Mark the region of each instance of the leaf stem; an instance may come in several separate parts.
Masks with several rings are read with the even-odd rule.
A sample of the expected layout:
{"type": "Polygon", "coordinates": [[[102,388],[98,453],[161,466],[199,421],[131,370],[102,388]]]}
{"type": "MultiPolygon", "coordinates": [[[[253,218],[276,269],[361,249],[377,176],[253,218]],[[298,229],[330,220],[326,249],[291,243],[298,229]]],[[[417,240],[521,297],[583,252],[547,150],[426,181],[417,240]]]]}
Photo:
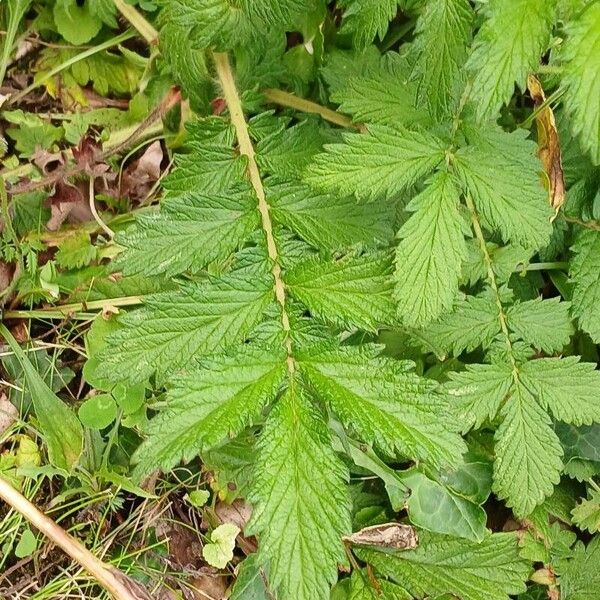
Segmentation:
{"type": "Polygon", "coordinates": [[[150,600],[150,596],[121,573],[104,563],[94,555],[78,541],[43,513],[10,484],[0,476],[0,497],[12,508],[19,513],[31,524],[67,554],[93,576],[96,581],[117,600],[150,600]]]}
{"type": "Polygon", "coordinates": [[[479,217],[476,208],[470,195],[466,193],[465,200],[471,216],[472,225],[481,250],[486,268],[488,280],[495,297],[495,301],[498,311],[498,317],[502,333],[505,340],[512,369],[512,374],[516,385],[519,381],[518,367],[515,359],[506,316],[501,300],[496,275],[493,268],[493,263],[487,247],[485,238],[479,221],[479,217]]]}
{"type": "Polygon", "coordinates": [[[261,92],[269,102],[294,109],[301,112],[317,114],[327,121],[345,128],[353,128],[362,131],[365,129],[363,125],[354,123],[349,117],[316,103],[279,89],[268,88],[261,92]]]}
{"type": "MultiPolygon", "coordinates": [[[[62,319],[75,313],[86,311],[101,310],[111,307],[121,307],[138,305],[143,302],[143,298],[139,296],[127,296],[79,303],[75,303],[55,306],[48,309],[24,310],[7,310],[2,313],[2,317],[6,319],[29,318],[46,318],[51,319],[58,318],[62,319]]],[[[94,318],[96,313],[87,313],[84,318],[94,318]]]]}
{"type": "Polygon", "coordinates": [[[151,46],[158,45],[159,33],[145,17],[132,5],[128,4],[123,0],[113,0],[116,7],[123,16],[138,32],[146,41],[151,46]]]}
{"type": "Polygon", "coordinates": [[[269,212],[270,208],[267,202],[265,193],[248,128],[243,111],[240,97],[235,82],[228,55],[224,53],[213,52],[213,58],[216,70],[222,89],[225,101],[229,110],[231,121],[235,129],[240,153],[247,158],[248,163],[247,170],[250,181],[257,197],[262,226],[266,240],[268,255],[272,263],[271,271],[274,281],[274,291],[277,302],[280,304],[282,325],[285,337],[285,345],[287,352],[287,364],[290,375],[296,370],[292,352],[291,331],[289,318],[286,307],[286,300],[285,285],[283,281],[277,246],[274,238],[272,223],[269,212]]]}

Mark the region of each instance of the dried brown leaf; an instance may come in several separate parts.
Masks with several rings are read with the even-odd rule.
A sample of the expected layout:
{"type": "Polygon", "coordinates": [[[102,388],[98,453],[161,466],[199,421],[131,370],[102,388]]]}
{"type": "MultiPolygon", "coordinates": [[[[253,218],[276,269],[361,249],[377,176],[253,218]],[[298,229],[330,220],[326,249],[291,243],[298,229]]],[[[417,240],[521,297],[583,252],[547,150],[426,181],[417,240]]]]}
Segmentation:
{"type": "Polygon", "coordinates": [[[352,544],[374,546],[400,550],[407,550],[415,548],[418,544],[418,537],[415,529],[409,525],[398,523],[388,523],[364,528],[357,532],[343,538],[343,540],[352,544]]]}

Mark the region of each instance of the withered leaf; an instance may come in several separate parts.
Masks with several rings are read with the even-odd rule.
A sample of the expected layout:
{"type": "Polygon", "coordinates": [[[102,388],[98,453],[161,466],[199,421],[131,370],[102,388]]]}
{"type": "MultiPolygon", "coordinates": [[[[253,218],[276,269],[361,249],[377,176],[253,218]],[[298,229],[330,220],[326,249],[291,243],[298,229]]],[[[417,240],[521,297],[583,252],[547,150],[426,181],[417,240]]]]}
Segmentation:
{"type": "Polygon", "coordinates": [[[532,75],[528,76],[528,89],[538,111],[536,118],[538,137],[538,155],[542,162],[548,179],[549,194],[551,206],[555,209],[556,215],[565,201],[565,185],[562,164],[560,143],[554,114],[550,106],[541,107],[546,100],[544,91],[538,79],[532,75]]]}
{"type": "Polygon", "coordinates": [[[377,525],[364,528],[357,532],[343,538],[347,542],[354,544],[361,545],[375,546],[399,550],[409,550],[415,548],[418,544],[418,537],[415,529],[409,525],[398,523],[387,523],[385,524],[377,525]]]}

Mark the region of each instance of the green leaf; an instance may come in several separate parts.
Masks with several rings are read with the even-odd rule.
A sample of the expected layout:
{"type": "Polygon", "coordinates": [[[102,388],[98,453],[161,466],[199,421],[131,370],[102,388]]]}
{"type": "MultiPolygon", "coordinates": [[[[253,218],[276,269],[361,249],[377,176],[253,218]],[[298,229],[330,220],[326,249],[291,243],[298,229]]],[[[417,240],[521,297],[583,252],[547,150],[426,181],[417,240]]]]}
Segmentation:
{"type": "Polygon", "coordinates": [[[285,275],[285,281],[291,295],[306,305],[312,314],[343,328],[357,327],[369,331],[376,331],[381,325],[394,322],[394,305],[392,300],[391,265],[391,256],[387,253],[378,253],[356,258],[351,256],[332,262],[323,262],[316,258],[307,260],[285,275]]]}
{"type": "Polygon", "coordinates": [[[317,398],[324,400],[346,425],[357,431],[362,440],[374,444],[386,453],[393,455],[396,449],[405,456],[426,461],[436,466],[452,466],[459,461],[465,447],[456,432],[459,426],[451,417],[448,406],[443,397],[433,392],[433,384],[406,371],[409,364],[378,356],[378,347],[364,345],[360,347],[350,346],[329,350],[307,352],[299,357],[300,368],[317,398]]]}
{"type": "Polygon", "coordinates": [[[185,283],[176,291],[146,297],[144,307],[126,314],[121,320],[124,327],[110,336],[108,346],[100,355],[101,363],[98,374],[116,381],[141,382],[156,371],[162,377],[185,366],[195,356],[206,355],[235,343],[241,342],[254,325],[258,323],[264,311],[272,300],[272,281],[270,276],[238,275],[225,276],[209,283],[185,283]]]}
{"type": "Polygon", "coordinates": [[[57,263],[61,266],[67,269],[74,269],[83,267],[91,263],[96,257],[96,248],[91,242],[89,234],[83,230],[67,237],[60,243],[59,250],[55,257],[57,263]]]}
{"type": "Polygon", "coordinates": [[[376,580],[377,588],[369,577],[369,573],[364,569],[360,570],[354,569],[350,578],[342,580],[336,585],[332,593],[331,600],[412,600],[412,596],[407,593],[403,588],[393,583],[383,580],[376,580]],[[336,593],[340,593],[339,597],[336,593]]]}
{"type": "Polygon", "coordinates": [[[586,548],[582,542],[577,542],[572,560],[562,560],[557,566],[557,570],[560,577],[558,581],[560,586],[561,600],[595,600],[600,583],[600,536],[595,536],[590,542],[586,548]]]}
{"type": "Polygon", "coordinates": [[[186,499],[189,504],[195,508],[201,508],[206,505],[210,497],[210,492],[207,490],[194,490],[187,495],[186,499]]]}
{"type": "Polygon", "coordinates": [[[453,595],[464,600],[509,600],[509,595],[523,593],[530,570],[529,563],[520,558],[517,537],[511,533],[498,533],[489,535],[480,543],[421,531],[419,545],[416,549],[395,554],[388,554],[369,549],[362,549],[357,552],[361,558],[374,566],[377,571],[401,585],[415,598],[436,597],[446,594],[453,595]]]}
{"type": "Polygon", "coordinates": [[[34,533],[29,528],[23,529],[23,531],[14,551],[15,558],[24,558],[30,556],[34,553],[38,546],[37,539],[34,533]]]}
{"type": "Polygon", "coordinates": [[[600,164],[600,4],[592,3],[582,12],[579,18],[570,22],[567,28],[567,37],[560,58],[564,65],[562,84],[565,88],[565,106],[570,118],[571,131],[579,137],[581,146],[591,157],[594,164],[600,164]]]}
{"type": "Polygon", "coordinates": [[[315,248],[332,251],[348,248],[361,244],[368,246],[387,245],[394,235],[392,227],[395,215],[395,205],[391,203],[360,204],[351,196],[342,197],[316,193],[307,186],[301,184],[270,180],[266,191],[273,219],[278,223],[287,227],[315,248]]]}
{"type": "Polygon", "coordinates": [[[257,555],[255,553],[248,556],[238,567],[235,582],[231,593],[230,600],[270,600],[269,596],[272,596],[267,588],[266,581],[266,573],[257,565],[257,555]]]}
{"type": "Polygon", "coordinates": [[[99,430],[103,429],[112,423],[117,418],[117,406],[113,397],[109,394],[97,394],[87,399],[79,408],[78,415],[83,425],[90,428],[99,430]]]}
{"type": "Polygon", "coordinates": [[[285,598],[312,600],[328,597],[330,587],[337,578],[337,564],[346,562],[341,537],[350,531],[350,508],[345,483],[348,477],[346,469],[333,452],[327,428],[320,414],[311,406],[309,398],[298,388],[298,384],[292,380],[288,389],[272,410],[259,441],[259,456],[254,489],[251,500],[256,508],[248,529],[259,536],[259,559],[262,565],[268,562],[270,584],[285,598]]]}
{"type": "Polygon", "coordinates": [[[433,177],[423,192],[415,197],[405,209],[414,213],[400,230],[401,243],[397,246],[394,297],[398,303],[398,312],[403,322],[410,326],[419,326],[437,318],[451,307],[457,294],[462,262],[466,256],[466,244],[464,238],[464,222],[459,210],[459,193],[448,173],[440,172],[433,177]]]}
{"type": "Polygon", "coordinates": [[[352,115],[354,121],[358,123],[370,123],[393,126],[400,124],[407,127],[427,124],[429,120],[427,113],[417,106],[416,93],[414,86],[394,72],[382,71],[369,77],[353,77],[348,80],[345,85],[331,95],[331,99],[340,104],[339,111],[352,115]]]}
{"type": "Polygon", "coordinates": [[[467,296],[458,300],[455,304],[454,311],[443,316],[435,322],[429,324],[422,330],[411,330],[411,334],[429,350],[433,351],[440,357],[451,351],[456,357],[465,350],[469,352],[480,346],[488,347],[500,330],[498,315],[498,308],[494,303],[488,293],[477,296],[467,296]]]}
{"type": "Polygon", "coordinates": [[[78,45],[84,44],[92,40],[99,32],[102,26],[102,20],[96,16],[95,12],[89,6],[98,0],[81,3],[76,0],[57,0],[54,5],[54,19],[58,32],[65,40],[71,44],[78,45]]]}
{"type": "Polygon", "coordinates": [[[576,505],[572,512],[573,522],[576,526],[583,530],[587,530],[591,533],[597,533],[600,529],[600,491],[594,489],[590,489],[588,498],[584,499],[576,505]]]}
{"type": "Polygon", "coordinates": [[[439,120],[451,114],[457,104],[457,92],[463,82],[462,74],[472,33],[473,11],[468,0],[432,0],[426,4],[415,29],[415,40],[409,52],[414,56],[413,78],[418,82],[418,101],[427,104],[432,115],[439,120]]]}
{"type": "Polygon", "coordinates": [[[137,475],[144,475],[158,466],[167,471],[182,460],[188,462],[204,450],[209,449],[222,442],[226,437],[238,434],[258,417],[264,406],[274,398],[285,373],[285,355],[279,350],[261,350],[248,346],[229,356],[218,356],[202,360],[198,367],[174,379],[174,385],[169,389],[167,407],[149,422],[146,432],[147,438],[134,455],[137,475]]]}
{"type": "Polygon", "coordinates": [[[509,134],[495,129],[476,138],[473,144],[456,152],[454,165],[458,176],[466,192],[471,195],[484,224],[493,231],[498,229],[504,241],[516,243],[530,248],[541,248],[548,243],[552,229],[550,221],[552,210],[548,202],[547,193],[541,185],[538,173],[542,168],[535,154],[536,148],[534,143],[526,139],[527,131],[519,130],[509,134]]]}
{"type": "Polygon", "coordinates": [[[559,481],[562,468],[562,448],[558,439],[552,428],[550,419],[524,385],[518,385],[500,413],[504,419],[496,431],[495,437],[494,490],[500,498],[504,499],[519,517],[525,517],[552,492],[554,487],[559,481]]]}
{"type": "Polygon", "coordinates": [[[547,352],[556,352],[562,350],[569,340],[574,331],[569,315],[570,302],[561,302],[559,297],[548,300],[536,299],[524,302],[516,303],[507,309],[506,313],[509,329],[523,340],[537,349],[547,352]]]}
{"type": "Polygon", "coordinates": [[[579,326],[588,333],[595,342],[600,342],[600,233],[593,230],[583,230],[578,233],[572,248],[574,255],[570,263],[570,275],[574,282],[572,301],[572,313],[578,320],[579,326]]]}
{"type": "Polygon", "coordinates": [[[207,563],[215,568],[224,569],[233,558],[233,553],[237,536],[240,532],[240,528],[231,523],[225,523],[215,528],[210,535],[211,542],[204,545],[203,550],[203,556],[207,563]]]}
{"type": "Polygon", "coordinates": [[[361,200],[373,200],[393,197],[408,189],[433,170],[445,157],[445,143],[431,134],[420,131],[410,131],[399,126],[394,128],[377,125],[370,125],[367,134],[344,134],[345,144],[335,144],[325,145],[326,152],[316,156],[313,163],[308,169],[306,178],[307,182],[322,190],[346,195],[355,194],[361,200]]]}
{"type": "Polygon", "coordinates": [[[343,15],[342,32],[349,33],[353,36],[354,44],[359,48],[363,48],[372,42],[376,35],[382,40],[387,31],[389,23],[396,14],[401,0],[343,0],[339,3],[345,10],[343,15]]]}
{"type": "Polygon", "coordinates": [[[71,472],[77,463],[83,450],[83,433],[80,422],[71,410],[56,395],[47,385],[18,344],[8,329],[0,322],[0,332],[8,344],[23,369],[25,379],[31,395],[36,416],[48,447],[48,457],[52,465],[67,472],[71,472]]]}
{"type": "Polygon", "coordinates": [[[472,428],[479,428],[486,419],[494,419],[502,403],[509,394],[512,383],[512,371],[509,365],[504,363],[494,363],[490,364],[476,364],[468,365],[465,371],[449,373],[450,381],[443,387],[451,399],[451,404],[460,422],[464,424],[463,433],[472,428]]]}
{"type": "Polygon", "coordinates": [[[246,191],[224,196],[213,194],[206,196],[198,193],[171,197],[161,203],[161,214],[137,216],[137,227],[116,236],[116,241],[125,247],[125,251],[115,262],[115,268],[122,268],[126,275],[142,274],[147,275],[165,274],[170,276],[182,273],[188,270],[198,272],[211,262],[224,259],[247,239],[258,225],[258,213],[256,209],[256,199],[246,191]]]}
{"type": "Polygon", "coordinates": [[[401,475],[403,482],[410,487],[411,492],[407,505],[408,514],[411,522],[418,527],[437,533],[451,535],[479,542],[483,541],[487,532],[486,526],[487,516],[482,507],[468,499],[461,496],[449,488],[413,469],[401,475]]]}
{"type": "Polygon", "coordinates": [[[522,382],[535,394],[543,407],[549,409],[557,420],[578,425],[589,425],[600,420],[600,404],[597,400],[600,396],[600,371],[596,370],[596,364],[579,362],[579,357],[572,356],[561,358],[547,358],[529,361],[520,368],[522,382]]]}
{"type": "Polygon", "coordinates": [[[467,63],[467,69],[474,72],[471,96],[480,120],[495,116],[502,105],[508,103],[513,94],[515,83],[525,90],[527,74],[536,69],[541,57],[548,45],[555,12],[555,0],[491,0],[487,5],[487,17],[475,38],[472,53],[467,63]]]}

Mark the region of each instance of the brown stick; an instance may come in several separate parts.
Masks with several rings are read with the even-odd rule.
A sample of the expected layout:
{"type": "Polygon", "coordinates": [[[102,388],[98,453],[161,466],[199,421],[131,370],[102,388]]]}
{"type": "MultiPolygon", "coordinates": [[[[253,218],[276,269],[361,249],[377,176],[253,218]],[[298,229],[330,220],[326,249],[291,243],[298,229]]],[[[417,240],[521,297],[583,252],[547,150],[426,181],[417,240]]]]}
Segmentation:
{"type": "Polygon", "coordinates": [[[10,485],[7,481],[0,477],[0,498],[18,512],[31,524],[66,553],[92,576],[116,600],[151,600],[150,594],[122,573],[104,563],[94,555],[78,541],[43,513],[17,490],[10,485]]]}

